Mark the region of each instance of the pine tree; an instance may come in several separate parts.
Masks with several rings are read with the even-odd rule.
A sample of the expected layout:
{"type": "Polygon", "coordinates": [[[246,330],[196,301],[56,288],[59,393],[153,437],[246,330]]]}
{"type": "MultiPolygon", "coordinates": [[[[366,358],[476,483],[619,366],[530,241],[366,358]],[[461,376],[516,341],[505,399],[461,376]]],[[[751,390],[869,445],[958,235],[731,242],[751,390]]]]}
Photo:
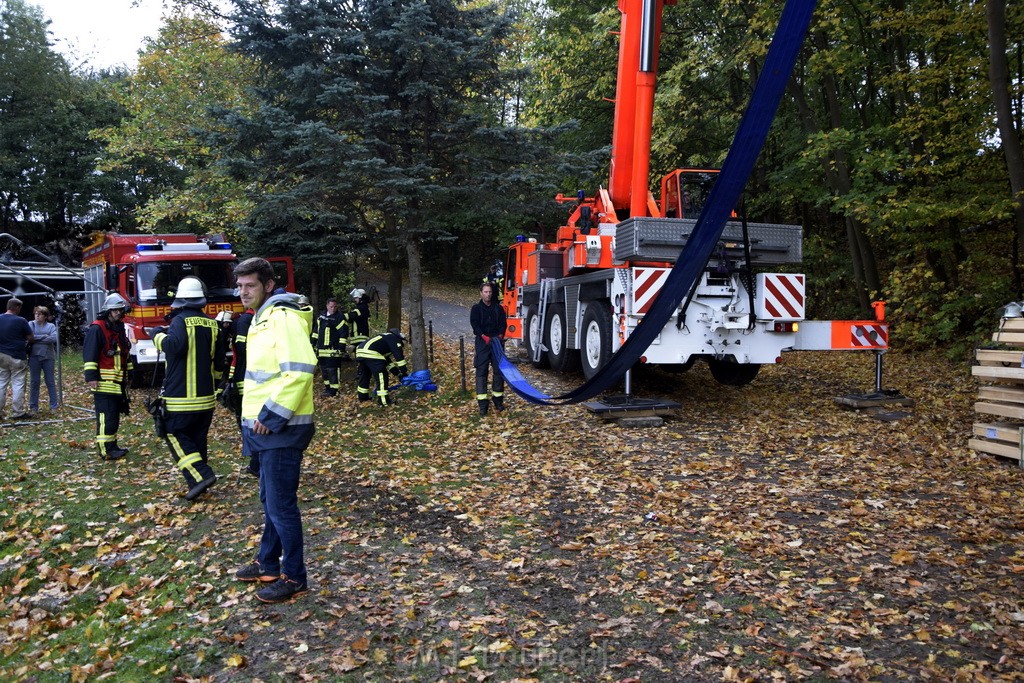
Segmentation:
{"type": "MultiPolygon", "coordinates": [[[[462,8],[450,0],[396,0],[392,2],[290,1],[282,2],[274,15],[253,3],[237,2],[236,29],[240,49],[264,66],[266,87],[260,91],[262,105],[254,116],[234,117],[235,172],[255,174],[274,189],[258,203],[249,232],[251,239],[265,245],[298,242],[308,261],[333,258],[362,239],[392,265],[393,275],[403,263],[408,266],[413,367],[426,367],[421,281],[424,242],[452,239],[458,230],[446,218],[459,209],[501,210],[495,195],[523,184],[523,169],[538,162],[544,152],[541,133],[501,125],[507,103],[500,94],[511,75],[503,69],[503,50],[514,22],[490,6],[462,8]]],[[[399,326],[400,316],[399,278],[391,277],[389,326],[399,326]]]]}

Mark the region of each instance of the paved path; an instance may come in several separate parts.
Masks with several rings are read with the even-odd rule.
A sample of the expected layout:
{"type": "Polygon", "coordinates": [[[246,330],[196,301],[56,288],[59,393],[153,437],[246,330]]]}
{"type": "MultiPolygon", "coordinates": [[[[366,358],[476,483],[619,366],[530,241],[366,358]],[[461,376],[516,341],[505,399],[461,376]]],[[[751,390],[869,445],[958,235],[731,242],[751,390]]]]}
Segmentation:
{"type": "MultiPolygon", "coordinates": [[[[471,345],[472,332],[469,321],[470,311],[468,307],[450,303],[439,299],[424,296],[423,300],[424,318],[425,324],[429,327],[432,322],[434,334],[454,339],[464,335],[471,345]]],[[[382,296],[386,296],[388,289],[387,282],[371,277],[366,277],[360,281],[359,287],[374,285],[382,296]]],[[[408,288],[403,286],[403,308],[408,311],[408,288]]],[[[382,308],[381,313],[386,319],[386,311],[382,308]]]]}
{"type": "Polygon", "coordinates": [[[470,324],[470,308],[427,297],[424,297],[423,303],[425,323],[429,326],[432,322],[434,334],[456,339],[461,335],[465,335],[469,340],[472,336],[472,330],[470,324]]]}

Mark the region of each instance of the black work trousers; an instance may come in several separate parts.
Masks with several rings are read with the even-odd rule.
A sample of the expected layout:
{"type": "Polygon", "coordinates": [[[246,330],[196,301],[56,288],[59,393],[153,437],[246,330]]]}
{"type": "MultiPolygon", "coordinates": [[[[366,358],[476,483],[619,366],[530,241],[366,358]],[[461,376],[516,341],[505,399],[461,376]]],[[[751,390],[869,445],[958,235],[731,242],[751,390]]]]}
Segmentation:
{"type": "Polygon", "coordinates": [[[168,412],[166,419],[167,436],[165,438],[176,466],[181,472],[188,487],[191,488],[201,481],[215,475],[208,463],[208,434],[212,421],[213,409],[196,412],[168,412]]]}
{"type": "Polygon", "coordinates": [[[370,398],[370,386],[374,379],[376,380],[376,395],[380,405],[388,405],[388,391],[387,364],[384,360],[368,359],[359,359],[357,386],[357,393],[362,401],[370,398]]]}
{"type": "Polygon", "coordinates": [[[98,452],[101,457],[116,447],[117,436],[120,420],[120,409],[122,398],[121,394],[114,394],[98,392],[93,392],[96,418],[96,439],[98,452]]]}
{"type": "Polygon", "coordinates": [[[339,357],[320,357],[319,361],[322,377],[327,391],[336,393],[340,387],[339,378],[339,368],[342,362],[339,357]]]}

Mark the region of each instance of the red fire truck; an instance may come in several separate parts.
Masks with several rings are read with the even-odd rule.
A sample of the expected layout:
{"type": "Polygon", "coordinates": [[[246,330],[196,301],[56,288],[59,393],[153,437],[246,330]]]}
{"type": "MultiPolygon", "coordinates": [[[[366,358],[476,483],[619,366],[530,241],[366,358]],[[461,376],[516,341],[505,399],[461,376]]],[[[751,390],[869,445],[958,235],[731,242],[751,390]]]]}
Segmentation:
{"type": "MultiPolygon", "coordinates": [[[[140,378],[145,370],[155,368],[161,360],[144,328],[164,325],[178,283],[184,276],[196,276],[206,285],[208,303],[204,310],[211,317],[222,311],[241,312],[243,308],[235,289],[233,270],[238,261],[229,244],[216,237],[202,237],[191,234],[125,234],[108,232],[96,234],[92,243],[83,250],[84,277],[89,284],[85,304],[88,321],[94,320],[106,295],[117,292],[131,304],[132,312],[124,318],[127,335],[132,345],[131,352],[136,369],[136,378],[140,378]]],[[[278,272],[278,281],[289,291],[295,291],[292,261],[287,257],[269,258],[278,272]]]]}

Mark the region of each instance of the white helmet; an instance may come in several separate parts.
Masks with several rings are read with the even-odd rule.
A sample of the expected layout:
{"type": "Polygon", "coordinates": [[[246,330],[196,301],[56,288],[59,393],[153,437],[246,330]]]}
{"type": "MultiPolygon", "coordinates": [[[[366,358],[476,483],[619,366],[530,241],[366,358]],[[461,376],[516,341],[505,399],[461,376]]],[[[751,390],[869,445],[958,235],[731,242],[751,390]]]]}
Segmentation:
{"type": "Polygon", "coordinates": [[[121,295],[114,293],[107,295],[99,310],[100,314],[106,312],[113,310],[120,310],[126,314],[131,310],[130,304],[121,295]]]}
{"type": "Polygon", "coordinates": [[[180,308],[187,305],[202,306],[206,306],[206,293],[205,286],[199,278],[194,276],[185,276],[179,283],[176,291],[175,298],[171,305],[172,308],[180,308]]]}
{"type": "Polygon", "coordinates": [[[358,288],[354,288],[350,293],[351,298],[358,300],[363,298],[367,295],[364,289],[358,288]]]}

